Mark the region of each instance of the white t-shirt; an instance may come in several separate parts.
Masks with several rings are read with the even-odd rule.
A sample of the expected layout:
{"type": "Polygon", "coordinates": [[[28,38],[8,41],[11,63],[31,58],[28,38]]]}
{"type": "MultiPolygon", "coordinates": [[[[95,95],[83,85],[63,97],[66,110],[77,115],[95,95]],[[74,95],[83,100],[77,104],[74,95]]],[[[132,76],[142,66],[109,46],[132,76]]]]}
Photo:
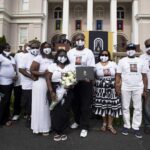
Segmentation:
{"type": "Polygon", "coordinates": [[[131,91],[134,90],[142,89],[144,86],[142,78],[142,73],[147,73],[147,71],[146,67],[141,59],[136,57],[134,58],[125,57],[121,59],[120,58],[117,69],[117,73],[121,73],[122,81],[122,89],[131,91]]]}
{"type": "Polygon", "coordinates": [[[59,67],[56,63],[51,64],[48,68],[48,71],[52,73],[52,82],[60,82],[62,78],[62,76],[63,74],[68,72],[71,71],[75,71],[75,70],[74,66],[70,64],[66,65],[63,69],[59,67]]]}
{"type": "MultiPolygon", "coordinates": [[[[30,73],[30,67],[32,63],[36,56],[35,56],[30,53],[26,53],[23,58],[24,58],[20,63],[18,66],[19,68],[24,69],[29,73],[30,73]]],[[[32,84],[33,80],[23,75],[22,74],[21,79],[22,89],[25,90],[31,90],[32,88],[32,84]]]]}
{"type": "Polygon", "coordinates": [[[82,50],[77,50],[76,48],[72,48],[74,49],[69,50],[67,54],[70,62],[71,64],[77,67],[80,66],[91,66],[95,67],[95,60],[94,55],[90,49],[86,48],[85,48],[82,50]]]}
{"type": "Polygon", "coordinates": [[[14,78],[16,74],[15,69],[13,65],[15,65],[15,61],[13,57],[11,56],[10,55],[11,60],[7,58],[1,54],[0,55],[0,85],[9,85],[13,83],[13,78],[14,78]]]}
{"type": "Polygon", "coordinates": [[[40,72],[45,72],[48,68],[53,62],[53,60],[52,59],[44,58],[40,55],[39,55],[33,60],[36,62],[40,64],[39,71],[40,72]]]}
{"type": "Polygon", "coordinates": [[[17,76],[17,80],[16,80],[14,85],[17,86],[21,85],[21,75],[22,75],[19,71],[19,67],[18,67],[21,62],[24,58],[24,55],[27,53],[20,52],[18,53],[16,53],[14,57],[16,65],[17,76]]]}
{"type": "Polygon", "coordinates": [[[109,61],[107,65],[103,66],[100,62],[96,64],[95,71],[97,78],[106,77],[115,77],[116,69],[117,71],[117,66],[115,62],[111,61],[109,61]]]}
{"type": "Polygon", "coordinates": [[[150,54],[149,56],[146,52],[144,55],[143,53],[140,57],[144,62],[145,60],[145,64],[147,65],[147,71],[148,85],[148,89],[150,89],[150,54]]]}

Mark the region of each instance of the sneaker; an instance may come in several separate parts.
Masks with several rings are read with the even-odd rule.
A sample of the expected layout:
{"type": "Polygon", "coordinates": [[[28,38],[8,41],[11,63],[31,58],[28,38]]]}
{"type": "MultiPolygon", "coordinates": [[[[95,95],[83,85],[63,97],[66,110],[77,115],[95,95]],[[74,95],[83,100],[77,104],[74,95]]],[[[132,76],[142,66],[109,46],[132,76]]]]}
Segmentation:
{"type": "Polygon", "coordinates": [[[143,137],[140,131],[141,130],[134,130],[134,133],[135,137],[139,138],[140,139],[143,137]]]}
{"type": "Polygon", "coordinates": [[[12,119],[13,121],[17,121],[19,119],[19,115],[14,115],[12,119]]]}
{"type": "Polygon", "coordinates": [[[56,141],[61,141],[61,135],[58,134],[54,135],[54,136],[53,140],[56,141]]]}
{"type": "Polygon", "coordinates": [[[63,134],[62,136],[61,134],[61,140],[63,141],[67,140],[67,135],[63,134]]]}
{"type": "Polygon", "coordinates": [[[88,131],[84,129],[82,129],[80,135],[80,137],[84,137],[83,138],[87,137],[88,131]]]}
{"type": "Polygon", "coordinates": [[[70,127],[72,129],[77,129],[79,127],[79,123],[78,125],[75,121],[70,127]]]}
{"type": "Polygon", "coordinates": [[[124,135],[128,135],[129,133],[129,129],[124,127],[125,128],[123,128],[121,133],[124,135]]]}

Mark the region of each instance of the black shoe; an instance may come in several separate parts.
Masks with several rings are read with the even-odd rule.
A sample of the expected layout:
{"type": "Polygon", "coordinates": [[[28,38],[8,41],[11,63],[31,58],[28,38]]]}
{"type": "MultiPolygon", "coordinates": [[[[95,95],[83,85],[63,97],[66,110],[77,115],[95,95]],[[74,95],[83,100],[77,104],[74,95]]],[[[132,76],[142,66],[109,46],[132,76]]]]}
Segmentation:
{"type": "Polygon", "coordinates": [[[133,130],[134,132],[135,137],[139,138],[140,139],[143,137],[140,131],[141,130],[133,130]]]}
{"type": "Polygon", "coordinates": [[[123,135],[128,135],[129,133],[129,129],[124,127],[123,128],[121,132],[123,135]]]}

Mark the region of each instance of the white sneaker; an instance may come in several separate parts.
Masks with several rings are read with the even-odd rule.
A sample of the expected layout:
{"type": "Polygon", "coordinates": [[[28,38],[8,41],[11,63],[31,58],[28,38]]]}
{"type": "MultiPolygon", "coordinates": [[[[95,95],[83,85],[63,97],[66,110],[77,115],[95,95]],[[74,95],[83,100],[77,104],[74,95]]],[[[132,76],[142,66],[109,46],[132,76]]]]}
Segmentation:
{"type": "Polygon", "coordinates": [[[87,136],[88,132],[87,130],[83,129],[82,128],[80,135],[80,137],[84,137],[83,138],[87,136]]]}
{"type": "Polygon", "coordinates": [[[70,126],[71,129],[75,129],[78,128],[79,125],[75,122],[70,126]]]}
{"type": "Polygon", "coordinates": [[[19,119],[19,115],[14,115],[12,119],[13,121],[17,121],[19,119]]]}

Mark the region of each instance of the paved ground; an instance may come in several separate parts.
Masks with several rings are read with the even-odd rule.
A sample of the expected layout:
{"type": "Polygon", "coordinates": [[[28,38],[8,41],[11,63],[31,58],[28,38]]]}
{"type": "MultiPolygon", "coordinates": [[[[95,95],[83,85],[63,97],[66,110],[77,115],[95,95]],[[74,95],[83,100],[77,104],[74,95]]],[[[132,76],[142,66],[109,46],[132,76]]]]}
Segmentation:
{"type": "Polygon", "coordinates": [[[24,125],[24,120],[19,121],[14,123],[11,127],[4,127],[0,128],[0,150],[150,150],[150,135],[147,135],[143,134],[143,139],[138,139],[131,134],[127,136],[124,136],[120,134],[120,129],[118,126],[118,134],[115,136],[108,132],[104,133],[100,132],[99,129],[99,120],[97,119],[91,119],[91,126],[90,131],[87,138],[80,138],[79,136],[80,130],[73,130],[69,129],[67,130],[68,136],[68,140],[64,142],[65,141],[55,142],[53,140],[53,133],[51,133],[48,137],[44,137],[40,135],[36,135],[32,134],[31,130],[27,129],[24,125]]]}

